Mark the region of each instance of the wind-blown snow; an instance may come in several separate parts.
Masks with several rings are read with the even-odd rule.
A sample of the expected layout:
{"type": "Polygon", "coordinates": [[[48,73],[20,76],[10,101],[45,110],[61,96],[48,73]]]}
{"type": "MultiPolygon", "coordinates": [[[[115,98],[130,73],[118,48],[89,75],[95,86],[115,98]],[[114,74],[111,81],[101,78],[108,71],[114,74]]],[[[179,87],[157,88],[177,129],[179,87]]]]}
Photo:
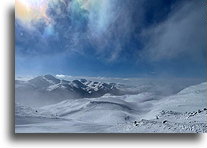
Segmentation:
{"type": "MultiPolygon", "coordinates": [[[[154,132],[159,133],[188,133],[207,132],[206,112],[207,100],[207,82],[188,87],[173,95],[168,96],[162,95],[156,91],[149,89],[136,94],[125,94],[116,96],[109,93],[106,93],[102,96],[94,98],[68,99],[55,104],[43,106],[44,107],[28,107],[25,105],[16,104],[16,125],[15,132],[20,133],[86,133],[144,133],[154,132]]],[[[77,81],[71,81],[66,83],[74,83],[75,85],[79,84],[77,88],[82,88],[86,89],[90,87],[95,91],[105,85],[106,83],[89,81],[84,79],[77,81]]],[[[61,82],[47,87],[48,92],[57,89],[61,82]]],[[[110,88],[116,86],[114,83],[110,88]]],[[[24,87],[24,82],[22,82],[24,87]]]]}

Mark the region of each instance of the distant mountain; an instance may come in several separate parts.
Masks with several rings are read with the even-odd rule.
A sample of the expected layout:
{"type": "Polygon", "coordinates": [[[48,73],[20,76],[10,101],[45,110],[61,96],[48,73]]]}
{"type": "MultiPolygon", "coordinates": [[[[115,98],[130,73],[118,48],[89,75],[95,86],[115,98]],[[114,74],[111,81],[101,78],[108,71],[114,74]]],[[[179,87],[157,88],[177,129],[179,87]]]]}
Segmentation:
{"type": "Polygon", "coordinates": [[[39,76],[27,81],[16,80],[15,82],[15,86],[16,94],[15,92],[16,101],[27,105],[38,106],[46,105],[56,103],[67,99],[88,98],[93,98],[102,96],[106,94],[117,95],[121,95],[124,93],[119,89],[117,88],[117,84],[113,83],[109,83],[97,82],[89,81],[85,79],[76,80],[70,81],[62,80],[58,79],[51,75],[46,75],[42,76],[39,76]]]}

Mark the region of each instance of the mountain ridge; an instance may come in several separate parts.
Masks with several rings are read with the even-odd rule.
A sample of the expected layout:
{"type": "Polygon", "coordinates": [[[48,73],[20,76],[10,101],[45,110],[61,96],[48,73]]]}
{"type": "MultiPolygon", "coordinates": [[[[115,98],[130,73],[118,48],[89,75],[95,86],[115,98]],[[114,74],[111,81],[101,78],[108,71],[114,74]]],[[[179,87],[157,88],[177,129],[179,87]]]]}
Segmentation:
{"type": "Polygon", "coordinates": [[[113,83],[95,82],[84,79],[69,81],[63,79],[59,79],[51,75],[46,75],[42,76],[39,76],[32,79],[26,81],[16,80],[15,83],[16,93],[15,95],[17,102],[22,102],[21,99],[24,98],[23,100],[27,100],[28,98],[27,105],[31,104],[31,105],[37,100],[41,101],[42,102],[37,104],[42,105],[48,105],[49,103],[50,102],[55,103],[68,99],[92,98],[94,98],[102,96],[106,94],[117,95],[121,95],[124,93],[119,89],[117,88],[117,84],[113,83]],[[32,99],[31,103],[28,101],[32,99]]]}

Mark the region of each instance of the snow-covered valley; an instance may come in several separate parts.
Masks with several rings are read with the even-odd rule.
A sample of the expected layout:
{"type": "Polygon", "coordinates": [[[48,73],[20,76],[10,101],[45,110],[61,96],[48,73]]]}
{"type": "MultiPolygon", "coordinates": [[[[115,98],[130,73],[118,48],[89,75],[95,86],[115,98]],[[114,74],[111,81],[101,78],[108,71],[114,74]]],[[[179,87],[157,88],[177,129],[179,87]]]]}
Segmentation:
{"type": "Polygon", "coordinates": [[[57,78],[48,75],[45,77],[40,77],[25,81],[16,80],[16,97],[15,120],[15,132],[18,133],[198,133],[207,132],[207,113],[206,109],[207,105],[207,82],[202,83],[188,87],[184,86],[175,90],[170,93],[166,93],[167,88],[163,89],[159,89],[154,83],[145,83],[130,87],[129,83],[118,83],[110,80],[110,83],[103,81],[91,81],[84,79],[70,81],[57,78]],[[47,98],[40,97],[42,96],[47,98]]]}

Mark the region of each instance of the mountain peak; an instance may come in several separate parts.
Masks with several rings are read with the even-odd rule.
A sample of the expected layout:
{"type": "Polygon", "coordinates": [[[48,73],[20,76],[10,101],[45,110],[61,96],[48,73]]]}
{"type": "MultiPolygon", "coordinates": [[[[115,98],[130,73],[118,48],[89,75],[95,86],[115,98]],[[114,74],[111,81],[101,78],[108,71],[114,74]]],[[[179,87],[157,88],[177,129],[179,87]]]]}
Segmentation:
{"type": "Polygon", "coordinates": [[[45,76],[44,74],[44,77],[49,78],[56,78],[54,76],[50,74],[46,74],[45,76]]]}
{"type": "Polygon", "coordinates": [[[56,84],[61,82],[60,81],[60,80],[54,77],[53,75],[47,74],[48,75],[44,75],[44,79],[45,78],[50,81],[56,84]]]}

